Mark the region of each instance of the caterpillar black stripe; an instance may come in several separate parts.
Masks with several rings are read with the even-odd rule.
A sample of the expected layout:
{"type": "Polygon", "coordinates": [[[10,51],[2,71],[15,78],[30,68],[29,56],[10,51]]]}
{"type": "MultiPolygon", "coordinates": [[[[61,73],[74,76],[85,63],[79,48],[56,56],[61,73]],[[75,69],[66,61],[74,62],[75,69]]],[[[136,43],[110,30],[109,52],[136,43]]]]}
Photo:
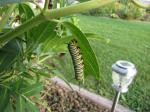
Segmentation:
{"type": "Polygon", "coordinates": [[[74,39],[72,40],[71,41],[68,45],[68,47],[70,54],[71,55],[74,67],[75,75],[75,79],[81,81],[84,79],[84,66],[82,56],[80,52],[80,48],[78,47],[77,43],[78,42],[74,39]]]}

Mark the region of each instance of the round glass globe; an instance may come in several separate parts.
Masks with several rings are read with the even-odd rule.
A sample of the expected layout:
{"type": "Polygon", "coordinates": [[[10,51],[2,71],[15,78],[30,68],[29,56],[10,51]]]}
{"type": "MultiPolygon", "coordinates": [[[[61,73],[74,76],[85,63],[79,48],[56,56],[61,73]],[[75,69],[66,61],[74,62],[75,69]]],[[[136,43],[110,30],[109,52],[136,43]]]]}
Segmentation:
{"type": "Polygon", "coordinates": [[[112,84],[113,88],[114,88],[118,91],[122,92],[123,93],[128,91],[128,87],[131,83],[133,79],[137,72],[135,67],[134,64],[131,63],[127,61],[119,60],[121,61],[118,61],[114,64],[112,66],[112,72],[113,86],[112,84]]]}

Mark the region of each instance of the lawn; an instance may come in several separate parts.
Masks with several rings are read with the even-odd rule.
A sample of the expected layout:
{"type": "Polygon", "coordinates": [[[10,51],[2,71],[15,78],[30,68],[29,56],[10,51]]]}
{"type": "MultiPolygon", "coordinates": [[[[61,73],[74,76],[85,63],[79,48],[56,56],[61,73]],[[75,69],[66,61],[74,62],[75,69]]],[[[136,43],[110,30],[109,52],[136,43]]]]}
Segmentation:
{"type": "MultiPolygon", "coordinates": [[[[122,59],[123,60],[127,60],[132,62],[135,63],[138,73],[130,87],[128,93],[124,94],[122,94],[120,99],[120,103],[138,112],[146,112],[150,111],[150,75],[149,77],[150,71],[150,23],[146,22],[130,21],[126,21],[113,19],[96,17],[88,16],[83,16],[79,15],[80,20],[80,24],[82,31],[95,33],[105,38],[110,39],[110,43],[107,43],[109,44],[103,42],[102,43],[100,39],[90,39],[90,43],[98,59],[100,66],[101,73],[101,77],[100,81],[95,81],[92,77],[88,77],[85,79],[85,83],[83,86],[89,90],[106,97],[110,99],[114,96],[114,91],[111,86],[112,82],[111,77],[111,65],[118,60],[122,59]]],[[[69,63],[63,70],[66,70],[62,73],[66,74],[68,80],[70,80],[74,77],[70,75],[73,71],[71,65],[70,67],[70,61],[67,57],[64,61],[64,63],[69,63]]],[[[74,81],[72,80],[72,82],[76,82],[74,81]]]]}

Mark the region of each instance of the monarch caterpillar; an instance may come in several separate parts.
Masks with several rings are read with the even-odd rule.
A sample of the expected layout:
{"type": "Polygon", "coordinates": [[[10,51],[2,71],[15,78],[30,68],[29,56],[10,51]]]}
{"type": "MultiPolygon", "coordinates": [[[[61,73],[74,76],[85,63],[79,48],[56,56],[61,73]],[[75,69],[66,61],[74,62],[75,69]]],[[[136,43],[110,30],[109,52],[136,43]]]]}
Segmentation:
{"type": "Polygon", "coordinates": [[[68,48],[72,59],[75,73],[75,79],[81,81],[83,81],[84,77],[84,66],[82,56],[80,50],[80,49],[77,44],[77,41],[74,39],[70,41],[68,45],[68,48]]]}

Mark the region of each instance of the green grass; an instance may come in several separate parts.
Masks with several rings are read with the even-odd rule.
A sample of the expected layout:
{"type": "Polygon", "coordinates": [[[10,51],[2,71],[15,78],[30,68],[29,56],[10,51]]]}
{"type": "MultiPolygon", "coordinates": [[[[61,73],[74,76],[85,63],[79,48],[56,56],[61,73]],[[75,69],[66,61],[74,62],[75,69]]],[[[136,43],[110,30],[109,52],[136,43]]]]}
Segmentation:
{"type": "MultiPolygon", "coordinates": [[[[120,103],[136,111],[141,112],[146,112],[150,111],[150,23],[146,22],[141,22],[127,21],[104,18],[88,16],[79,16],[80,20],[80,25],[82,29],[82,31],[95,33],[100,35],[103,37],[110,39],[110,43],[108,44],[105,43],[98,40],[90,40],[90,43],[98,58],[98,59],[100,66],[101,74],[101,78],[99,82],[94,80],[92,77],[85,78],[85,82],[84,87],[110,99],[114,96],[114,91],[111,86],[112,82],[111,75],[111,65],[116,62],[116,61],[121,59],[130,61],[134,63],[135,63],[138,73],[133,82],[130,86],[129,89],[128,93],[122,94],[120,99],[120,103]]],[[[64,68],[65,70],[64,74],[68,74],[69,78],[72,73],[72,69],[69,64],[68,66],[64,68]],[[71,68],[71,72],[69,71],[71,68]]],[[[65,63],[70,63],[70,61],[68,60],[64,60],[65,63]]]]}
{"type": "MultiPolygon", "coordinates": [[[[106,18],[102,18],[86,16],[80,16],[80,25],[84,32],[93,32],[111,40],[110,44],[102,44],[100,45],[100,42],[96,40],[95,42],[94,39],[91,43],[101,65],[101,76],[102,78],[100,88],[102,92],[99,92],[100,94],[110,98],[115,95],[111,93],[111,88],[110,86],[112,82],[111,79],[111,65],[116,61],[122,59],[127,60],[132,62],[136,65],[138,72],[137,76],[134,81],[134,83],[130,86],[129,91],[127,94],[123,94],[121,99],[121,103],[126,106],[128,106],[133,109],[137,111],[150,111],[150,75],[149,77],[150,71],[150,23],[144,22],[139,22],[127,21],[117,20],[106,18]]],[[[91,86],[90,87],[94,89],[96,88],[92,86],[91,86]]]]}

